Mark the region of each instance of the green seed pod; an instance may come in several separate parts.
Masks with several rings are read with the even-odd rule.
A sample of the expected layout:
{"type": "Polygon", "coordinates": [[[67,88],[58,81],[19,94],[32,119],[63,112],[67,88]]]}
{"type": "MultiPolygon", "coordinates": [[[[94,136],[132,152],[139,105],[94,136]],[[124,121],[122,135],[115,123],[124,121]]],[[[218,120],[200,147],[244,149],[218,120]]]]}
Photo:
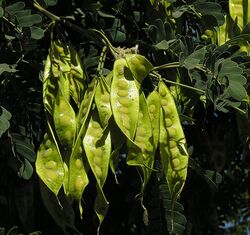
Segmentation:
{"type": "Polygon", "coordinates": [[[123,133],[132,141],[134,137],[137,124],[139,107],[139,93],[136,84],[131,72],[128,67],[125,59],[121,58],[116,60],[114,64],[113,74],[113,78],[111,86],[111,105],[114,118],[116,123],[123,133]],[[128,92],[128,97],[119,96],[121,89],[122,91],[127,90],[128,92]],[[124,113],[119,111],[123,108],[127,108],[128,112],[124,113]]]}
{"type": "Polygon", "coordinates": [[[101,76],[100,75],[99,80],[96,88],[95,97],[95,102],[99,115],[102,126],[104,129],[108,124],[108,122],[112,114],[110,100],[110,90],[103,77],[101,76]]]}
{"type": "Polygon", "coordinates": [[[108,208],[108,203],[102,189],[107,177],[109,164],[111,153],[111,138],[110,133],[106,128],[105,132],[101,125],[97,112],[94,110],[91,116],[86,133],[83,139],[83,144],[86,154],[88,162],[93,173],[96,179],[97,195],[95,202],[94,208],[97,215],[99,219],[99,224],[101,224],[107,212],[108,208]],[[103,134],[98,138],[90,129],[101,130],[103,134]],[[96,139],[99,141],[92,141],[96,139]],[[99,123],[99,125],[96,124],[99,123]]]}
{"type": "Polygon", "coordinates": [[[111,118],[110,122],[109,127],[111,134],[111,140],[113,148],[113,149],[110,160],[110,168],[117,182],[116,174],[116,170],[118,166],[119,162],[119,152],[126,140],[126,138],[122,133],[118,126],[116,124],[113,118],[111,118]]]}
{"type": "Polygon", "coordinates": [[[73,145],[74,140],[76,132],[76,118],[75,113],[73,109],[69,103],[60,92],[59,92],[57,96],[53,112],[53,116],[55,128],[58,137],[62,145],[63,146],[67,147],[67,148],[73,145]]]}
{"type": "Polygon", "coordinates": [[[70,98],[70,80],[72,76],[70,72],[71,70],[71,57],[68,45],[65,44],[58,40],[55,41],[51,41],[51,46],[49,50],[49,54],[46,60],[44,72],[43,85],[43,100],[45,108],[52,116],[52,114],[56,96],[59,91],[60,86],[61,92],[68,102],[70,98]]]}
{"type": "Polygon", "coordinates": [[[51,72],[51,68],[52,64],[51,61],[51,57],[49,53],[45,62],[45,65],[43,77],[43,101],[45,109],[52,115],[52,111],[54,106],[55,99],[58,88],[58,85],[56,79],[54,79],[51,72]]]}
{"type": "Polygon", "coordinates": [[[125,54],[125,58],[127,62],[128,66],[132,73],[135,79],[141,84],[145,77],[148,76],[149,72],[153,69],[153,65],[143,56],[138,54],[125,54]]]}
{"type": "Polygon", "coordinates": [[[105,81],[109,88],[110,86],[111,88],[111,85],[113,77],[113,71],[111,71],[106,75],[105,80],[105,81]]]}
{"type": "Polygon", "coordinates": [[[77,145],[73,148],[77,148],[76,149],[73,154],[71,154],[69,162],[68,184],[68,192],[69,196],[70,196],[79,201],[80,201],[83,193],[85,189],[89,182],[87,174],[86,168],[83,162],[83,158],[86,158],[82,150],[82,146],[77,145]]]}
{"type": "Polygon", "coordinates": [[[97,83],[96,79],[93,79],[89,86],[88,87],[84,95],[84,97],[81,103],[79,111],[77,117],[77,129],[80,130],[82,126],[83,127],[89,115],[90,110],[92,106],[94,97],[95,95],[97,83]]]}
{"type": "Polygon", "coordinates": [[[127,163],[128,165],[141,166],[143,171],[144,176],[144,180],[142,188],[142,191],[144,191],[145,186],[147,183],[151,174],[151,169],[153,168],[154,160],[154,152],[152,127],[151,123],[150,116],[147,104],[146,99],[143,92],[141,92],[140,95],[140,107],[139,116],[141,116],[141,122],[138,122],[136,130],[135,139],[132,143],[129,139],[127,143],[128,148],[127,163]]]}
{"type": "Polygon", "coordinates": [[[71,68],[70,67],[71,62],[71,57],[69,47],[68,45],[64,43],[59,40],[54,40],[56,41],[51,41],[50,53],[52,58],[52,65],[53,67],[57,67],[59,71],[65,74],[66,73],[70,73],[71,68]]]}
{"type": "Polygon", "coordinates": [[[100,120],[96,111],[93,112],[91,116],[86,133],[84,137],[83,142],[84,147],[87,157],[90,166],[93,172],[96,177],[96,180],[99,181],[101,186],[103,186],[107,176],[109,163],[109,160],[111,152],[111,142],[110,133],[103,132],[104,130],[101,125],[100,120]],[[101,167],[102,173],[102,177],[98,177],[98,173],[94,171],[96,166],[95,162],[97,162],[96,158],[100,158],[101,164],[98,164],[98,167],[101,167]],[[98,141],[93,141],[93,140],[97,140],[98,141]]]}
{"type": "Polygon", "coordinates": [[[84,89],[85,91],[84,85],[86,81],[86,75],[83,69],[83,65],[81,60],[78,54],[75,49],[71,46],[69,46],[70,54],[70,59],[71,57],[70,64],[71,67],[69,79],[70,87],[70,92],[71,96],[79,108],[84,95],[84,89]]]}
{"type": "Polygon", "coordinates": [[[53,52],[56,58],[63,57],[68,57],[70,56],[69,51],[67,45],[62,42],[58,39],[57,40],[51,41],[51,47],[53,48],[53,52]]]}
{"type": "Polygon", "coordinates": [[[178,113],[175,104],[174,100],[164,82],[160,81],[158,87],[160,92],[161,100],[167,100],[167,104],[161,102],[162,106],[160,118],[160,140],[159,138],[160,146],[160,154],[163,171],[164,171],[169,188],[172,196],[174,203],[180,194],[185,182],[187,174],[188,158],[187,152],[181,151],[179,146],[185,148],[186,142],[182,127],[180,122],[178,113]],[[171,112],[165,112],[167,111],[171,110],[171,112]]]}
{"type": "Polygon", "coordinates": [[[157,149],[159,139],[160,125],[160,111],[161,107],[160,102],[160,98],[159,93],[155,90],[152,92],[151,92],[147,98],[147,104],[148,104],[151,121],[153,133],[154,144],[154,148],[157,149]]]}
{"type": "Polygon", "coordinates": [[[37,173],[40,178],[51,191],[57,196],[58,193],[60,189],[63,184],[64,178],[64,170],[62,158],[59,151],[58,147],[51,133],[47,132],[42,143],[41,144],[38,150],[36,162],[35,164],[37,173]],[[50,147],[46,146],[46,142],[50,141],[50,147]]]}

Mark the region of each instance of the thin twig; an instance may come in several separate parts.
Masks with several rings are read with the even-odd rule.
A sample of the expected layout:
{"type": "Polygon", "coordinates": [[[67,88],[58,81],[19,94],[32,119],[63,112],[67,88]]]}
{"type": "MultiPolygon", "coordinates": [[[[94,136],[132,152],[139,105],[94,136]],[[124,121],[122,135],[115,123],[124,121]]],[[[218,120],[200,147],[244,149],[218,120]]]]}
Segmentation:
{"type": "Polygon", "coordinates": [[[22,30],[18,27],[12,22],[7,18],[4,16],[0,17],[7,22],[12,26],[13,26],[13,27],[17,33],[22,34],[22,30]]]}
{"type": "Polygon", "coordinates": [[[45,9],[35,0],[31,2],[33,3],[33,5],[36,9],[54,22],[56,22],[60,23],[68,28],[72,29],[91,41],[94,41],[99,47],[103,47],[103,45],[102,40],[98,40],[98,37],[96,33],[89,29],[87,30],[80,27],[70,22],[65,19],[63,19],[56,15],[45,9]]]}
{"type": "Polygon", "coordinates": [[[233,105],[230,105],[231,107],[243,115],[246,115],[246,112],[243,110],[233,105]]]}
{"type": "Polygon", "coordinates": [[[202,90],[194,87],[188,86],[188,85],[177,82],[176,82],[169,80],[168,80],[164,78],[162,78],[164,81],[171,84],[180,86],[188,89],[193,90],[197,92],[199,92],[205,94],[205,91],[202,90]]]}
{"type": "Polygon", "coordinates": [[[180,63],[178,62],[174,62],[166,64],[165,64],[158,66],[154,67],[151,71],[156,71],[164,69],[177,68],[181,67],[180,66],[180,63]]]}

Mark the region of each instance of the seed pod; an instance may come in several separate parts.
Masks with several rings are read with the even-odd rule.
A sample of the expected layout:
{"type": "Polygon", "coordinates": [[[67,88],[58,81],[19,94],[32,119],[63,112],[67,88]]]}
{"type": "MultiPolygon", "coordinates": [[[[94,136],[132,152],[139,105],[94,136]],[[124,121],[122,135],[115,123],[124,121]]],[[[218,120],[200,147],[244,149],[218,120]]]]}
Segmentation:
{"type": "Polygon", "coordinates": [[[38,150],[36,162],[35,164],[37,173],[40,178],[51,191],[57,196],[58,193],[63,183],[64,179],[64,171],[63,162],[57,145],[55,141],[54,142],[54,138],[50,132],[47,132],[44,136],[43,142],[41,144],[38,150]],[[50,146],[49,146],[45,144],[49,141],[51,142],[50,146]]]}
{"type": "Polygon", "coordinates": [[[160,119],[160,110],[161,108],[160,97],[157,91],[155,90],[152,92],[151,92],[147,98],[147,102],[149,110],[150,117],[152,126],[153,134],[154,145],[155,151],[157,148],[159,139],[160,119]]]}
{"type": "Polygon", "coordinates": [[[109,88],[110,87],[111,87],[113,76],[113,71],[111,71],[106,75],[105,80],[105,81],[109,88]]]}
{"type": "Polygon", "coordinates": [[[58,40],[54,41],[51,41],[51,46],[49,50],[49,54],[47,57],[45,65],[43,81],[43,102],[46,110],[52,115],[56,95],[57,95],[59,87],[60,82],[60,89],[65,97],[69,102],[69,94],[70,96],[69,89],[70,65],[70,54],[67,45],[58,40]]]}
{"type": "Polygon", "coordinates": [[[82,61],[81,60],[78,54],[75,49],[71,46],[69,46],[70,54],[70,59],[71,57],[70,64],[71,68],[70,73],[71,76],[69,77],[70,83],[70,92],[71,96],[77,105],[79,108],[84,95],[84,84],[86,81],[86,75],[83,69],[82,61]]]}
{"type": "Polygon", "coordinates": [[[110,118],[112,114],[110,102],[110,92],[109,88],[106,83],[103,77],[101,76],[97,79],[99,79],[96,89],[95,96],[95,102],[99,115],[100,121],[102,125],[103,128],[106,128],[108,124],[110,118]]]}
{"type": "Polygon", "coordinates": [[[74,151],[74,154],[70,156],[69,166],[68,183],[68,195],[79,201],[80,212],[81,211],[82,211],[81,205],[80,203],[82,195],[85,189],[89,182],[85,166],[82,158],[86,158],[85,154],[81,145],[75,146],[75,148],[78,148],[77,151],[74,151]]]}
{"type": "Polygon", "coordinates": [[[70,63],[71,58],[70,54],[69,47],[68,45],[64,43],[59,40],[54,40],[56,41],[51,41],[51,45],[49,53],[50,53],[52,64],[52,71],[51,69],[52,75],[55,79],[56,78],[60,77],[61,72],[62,73],[66,74],[70,74],[71,66],[70,67],[71,61],[70,63]]]}
{"type": "Polygon", "coordinates": [[[84,147],[87,157],[90,166],[96,178],[97,182],[102,186],[103,186],[107,176],[110,156],[111,152],[111,142],[110,133],[108,132],[102,132],[104,131],[102,127],[96,111],[94,111],[91,116],[86,133],[84,137],[83,142],[84,147]]]}
{"type": "Polygon", "coordinates": [[[160,153],[162,166],[167,180],[170,191],[174,200],[176,200],[180,193],[184,185],[186,179],[188,162],[188,154],[186,150],[186,142],[182,127],[180,122],[178,113],[175,104],[174,100],[164,82],[160,81],[158,87],[161,98],[161,104],[160,129],[160,153]]]}
{"type": "Polygon", "coordinates": [[[116,170],[118,166],[120,160],[119,156],[120,157],[119,153],[126,140],[125,136],[123,135],[121,131],[116,124],[113,118],[111,118],[109,125],[110,133],[111,131],[111,136],[112,148],[113,150],[111,154],[110,161],[110,168],[112,172],[114,175],[116,182],[118,182],[116,176],[116,170]]]}
{"type": "Polygon", "coordinates": [[[52,63],[51,62],[51,57],[49,53],[45,62],[45,65],[43,77],[43,101],[45,109],[52,115],[52,110],[54,106],[55,98],[58,88],[57,80],[53,79],[53,78],[51,74],[51,67],[52,63]]]}
{"type": "Polygon", "coordinates": [[[75,113],[73,109],[69,103],[62,94],[60,90],[57,95],[55,104],[54,105],[53,116],[55,128],[58,137],[62,146],[69,147],[73,144],[76,132],[76,120],[75,113]]]}
{"type": "Polygon", "coordinates": [[[121,58],[115,61],[114,65],[113,74],[113,78],[111,86],[111,105],[114,118],[116,123],[123,133],[132,141],[134,137],[137,124],[138,116],[137,116],[139,109],[139,93],[136,84],[131,72],[128,67],[125,59],[121,58]],[[128,97],[119,96],[119,92],[122,90],[128,91],[128,97]]]}
{"type": "Polygon", "coordinates": [[[125,54],[125,56],[128,66],[132,73],[135,79],[141,84],[146,76],[148,76],[149,72],[153,69],[153,65],[143,56],[139,54],[125,54]]]}
{"type": "Polygon", "coordinates": [[[138,121],[134,140],[135,146],[136,144],[139,148],[141,153],[141,155],[136,151],[132,150],[134,145],[129,140],[128,142],[128,146],[129,150],[127,158],[127,163],[130,165],[139,165],[144,166],[147,161],[148,163],[148,158],[152,157],[152,153],[154,148],[153,145],[153,140],[152,127],[149,113],[147,104],[146,99],[143,92],[141,92],[140,95],[140,109],[138,115],[138,121]],[[139,158],[140,155],[140,160],[139,158]]]}
{"type": "Polygon", "coordinates": [[[128,148],[127,163],[128,165],[141,166],[143,170],[144,176],[144,180],[142,190],[143,191],[147,182],[148,182],[154,162],[154,152],[152,127],[148,108],[145,96],[143,92],[141,92],[140,95],[140,110],[138,116],[139,116],[136,131],[134,142],[132,142],[128,140],[127,144],[128,148]]]}
{"type": "Polygon", "coordinates": [[[108,203],[102,189],[107,177],[110,157],[111,153],[111,142],[110,133],[108,130],[104,131],[102,127],[96,111],[94,111],[91,116],[87,130],[85,135],[83,139],[83,144],[89,164],[92,171],[96,179],[97,183],[96,185],[97,189],[97,196],[95,202],[94,208],[97,215],[99,219],[100,226],[107,212],[108,208],[108,203]]]}
{"type": "Polygon", "coordinates": [[[64,168],[64,178],[63,187],[65,195],[68,195],[69,193],[69,189],[68,185],[69,187],[68,183],[69,179],[68,180],[69,176],[69,173],[68,175],[69,171],[67,164],[64,162],[64,166],[63,164],[64,168]]]}
{"type": "Polygon", "coordinates": [[[81,103],[77,117],[77,130],[80,130],[82,126],[84,126],[85,123],[89,114],[90,110],[92,106],[93,100],[95,95],[97,82],[94,78],[88,87],[84,95],[84,97],[81,103]]]}

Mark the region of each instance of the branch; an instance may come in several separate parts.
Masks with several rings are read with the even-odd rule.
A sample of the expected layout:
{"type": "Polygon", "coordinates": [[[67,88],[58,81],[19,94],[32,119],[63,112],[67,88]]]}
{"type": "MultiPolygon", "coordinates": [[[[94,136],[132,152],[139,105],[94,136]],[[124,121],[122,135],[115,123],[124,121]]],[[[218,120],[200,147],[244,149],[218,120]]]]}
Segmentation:
{"type": "Polygon", "coordinates": [[[206,92],[200,89],[193,87],[189,86],[185,84],[180,83],[165,79],[166,78],[162,78],[166,83],[170,83],[171,84],[180,86],[188,89],[193,90],[200,93],[205,94],[206,92]]]}
{"type": "Polygon", "coordinates": [[[181,67],[180,63],[178,62],[171,62],[173,63],[164,64],[153,68],[151,71],[155,71],[165,69],[177,68],[181,67]]]}
{"type": "Polygon", "coordinates": [[[60,23],[68,28],[69,28],[77,32],[87,39],[91,41],[94,41],[99,47],[103,47],[103,45],[102,40],[98,40],[98,35],[95,33],[90,29],[87,30],[80,27],[70,22],[65,19],[62,19],[58,16],[50,12],[44,8],[35,0],[31,2],[33,3],[32,4],[37,10],[50,19],[54,22],[56,22],[60,23]]]}
{"type": "Polygon", "coordinates": [[[22,30],[18,27],[12,22],[7,18],[4,16],[1,17],[1,18],[11,25],[17,33],[22,34],[22,30]]]}
{"type": "Polygon", "coordinates": [[[200,93],[204,94],[207,93],[203,90],[193,87],[190,86],[182,83],[176,82],[163,78],[161,78],[160,74],[159,74],[155,72],[151,73],[150,74],[150,75],[157,78],[157,79],[161,79],[165,81],[167,83],[180,86],[186,88],[200,93]]]}

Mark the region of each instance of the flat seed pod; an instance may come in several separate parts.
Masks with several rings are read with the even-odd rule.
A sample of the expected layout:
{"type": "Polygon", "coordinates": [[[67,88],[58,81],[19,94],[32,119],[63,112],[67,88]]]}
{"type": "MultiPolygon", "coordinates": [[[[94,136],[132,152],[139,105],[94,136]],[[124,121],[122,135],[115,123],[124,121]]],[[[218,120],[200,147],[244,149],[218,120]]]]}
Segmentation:
{"type": "Polygon", "coordinates": [[[69,179],[68,179],[69,177],[68,172],[69,174],[69,170],[67,165],[64,161],[64,178],[63,187],[65,195],[68,195],[69,192],[68,185],[69,187],[68,183],[69,179]]]}
{"type": "Polygon", "coordinates": [[[59,91],[57,95],[56,100],[56,101],[54,105],[53,114],[54,123],[56,132],[62,146],[69,147],[73,145],[74,140],[76,132],[76,120],[75,113],[73,109],[69,103],[62,94],[60,90],[59,91]]]}
{"type": "Polygon", "coordinates": [[[141,92],[140,95],[140,109],[138,115],[138,121],[134,140],[132,143],[129,139],[127,144],[129,149],[127,159],[127,164],[132,165],[137,165],[146,166],[150,163],[150,168],[153,161],[153,149],[154,151],[153,140],[152,127],[148,108],[145,96],[143,92],[141,92]],[[138,152],[138,148],[139,146],[139,150],[138,152]]]}
{"type": "Polygon", "coordinates": [[[35,164],[37,173],[40,178],[51,191],[57,196],[58,193],[64,181],[64,168],[62,158],[58,149],[58,147],[53,137],[50,132],[47,132],[44,136],[43,142],[41,144],[38,150],[36,162],[35,164]]]}
{"type": "Polygon", "coordinates": [[[78,54],[75,49],[71,46],[69,47],[70,51],[70,54],[71,58],[70,62],[71,67],[70,74],[71,75],[69,79],[70,79],[70,92],[71,96],[79,108],[84,95],[84,85],[86,81],[86,75],[83,69],[83,66],[80,58],[78,54]]]}
{"type": "Polygon", "coordinates": [[[154,154],[153,137],[151,121],[149,112],[145,96],[143,92],[141,92],[140,95],[140,109],[138,115],[138,120],[135,137],[134,142],[133,144],[129,139],[127,145],[128,147],[127,165],[143,166],[144,178],[144,185],[148,182],[150,175],[151,169],[153,168],[154,160],[154,154]],[[139,151],[138,149],[139,146],[139,151]]]}
{"type": "Polygon", "coordinates": [[[80,145],[78,150],[79,151],[70,157],[69,168],[69,182],[68,180],[69,187],[68,185],[69,191],[69,195],[78,200],[80,200],[83,192],[85,188],[88,184],[89,182],[86,170],[84,164],[83,160],[84,154],[83,149],[80,145]]]}
{"type": "Polygon", "coordinates": [[[106,198],[103,191],[100,186],[97,185],[97,195],[95,200],[94,209],[97,216],[99,220],[99,225],[97,231],[97,235],[99,235],[100,228],[103,221],[108,211],[109,205],[109,203],[106,198]]]}
{"type": "Polygon", "coordinates": [[[69,99],[69,85],[70,69],[71,71],[70,64],[70,53],[67,45],[58,40],[54,41],[51,41],[51,46],[49,50],[49,54],[47,57],[45,64],[43,80],[43,102],[46,110],[52,115],[56,95],[57,95],[59,87],[59,81],[60,83],[61,89],[65,96],[68,101],[69,99]]]}
{"type": "Polygon", "coordinates": [[[85,123],[89,114],[90,110],[92,106],[93,100],[95,95],[97,82],[94,78],[88,87],[84,95],[84,97],[81,103],[79,111],[77,117],[77,130],[80,130],[85,123]]]}
{"type": "Polygon", "coordinates": [[[94,174],[97,181],[100,185],[101,187],[103,186],[107,176],[109,164],[109,161],[111,153],[111,139],[109,131],[104,131],[101,125],[98,115],[96,111],[94,111],[91,116],[87,130],[85,135],[83,141],[84,148],[86,153],[89,164],[94,174]]]}
{"type": "Polygon", "coordinates": [[[97,79],[99,79],[96,89],[95,96],[95,102],[99,115],[100,121],[102,125],[103,128],[107,127],[109,120],[112,114],[111,106],[110,101],[110,90],[102,76],[101,76],[97,79]]]}
{"type": "Polygon", "coordinates": [[[60,73],[62,73],[68,77],[69,81],[69,87],[68,87],[71,96],[79,108],[83,96],[84,86],[84,81],[86,80],[86,76],[83,70],[82,62],[81,61],[77,53],[73,47],[72,46],[62,42],[58,40],[54,40],[56,41],[52,41],[51,52],[52,50],[52,66],[55,68],[51,70],[55,78],[56,77],[61,76],[60,73]]]}
{"type": "Polygon", "coordinates": [[[111,137],[112,147],[113,150],[111,154],[110,161],[110,168],[115,177],[116,181],[117,182],[118,182],[116,176],[116,170],[118,166],[120,159],[119,160],[120,154],[119,156],[120,151],[126,140],[125,136],[123,135],[121,131],[116,124],[113,118],[111,118],[110,122],[108,127],[109,127],[111,133],[111,137]]]}
{"type": "Polygon", "coordinates": [[[86,158],[82,145],[78,146],[78,151],[75,151],[75,154],[71,155],[69,163],[68,184],[68,195],[75,199],[79,201],[79,206],[81,214],[82,216],[81,198],[84,191],[89,182],[85,165],[84,164],[83,157],[85,157],[86,158]]]}
{"type": "Polygon", "coordinates": [[[53,57],[53,63],[58,64],[60,72],[70,72],[70,63],[71,59],[70,50],[69,46],[58,39],[56,40],[51,41],[51,49],[50,47],[51,54],[53,57]]]}
{"type": "Polygon", "coordinates": [[[108,87],[111,87],[111,85],[113,77],[113,70],[109,72],[105,77],[106,85],[107,83],[108,87]]]}
{"type": "Polygon", "coordinates": [[[160,112],[161,106],[159,93],[155,90],[149,94],[147,98],[147,102],[150,115],[151,122],[152,126],[153,134],[154,145],[155,151],[157,148],[159,139],[160,125],[160,112]]]}
{"type": "Polygon", "coordinates": [[[111,88],[111,106],[114,118],[116,123],[121,130],[127,137],[129,140],[133,141],[137,124],[139,107],[139,92],[137,88],[136,83],[133,77],[131,72],[128,67],[125,59],[121,58],[122,59],[118,59],[114,62],[113,77],[111,88]],[[128,96],[123,96],[119,95],[122,90],[128,92],[128,96]]]}
{"type": "Polygon", "coordinates": [[[160,153],[162,166],[169,186],[170,191],[174,200],[176,200],[179,195],[180,194],[185,182],[187,174],[188,158],[188,154],[186,150],[186,142],[182,127],[180,122],[178,113],[175,104],[174,100],[164,82],[160,81],[158,86],[161,99],[161,104],[160,129],[160,153]]]}
{"type": "Polygon", "coordinates": [[[49,53],[45,62],[45,65],[43,77],[43,101],[45,109],[52,115],[52,110],[54,106],[55,98],[57,93],[58,87],[57,80],[53,79],[52,75],[51,74],[51,67],[52,63],[51,62],[51,57],[49,53]]]}
{"type": "Polygon", "coordinates": [[[153,65],[143,56],[139,54],[125,54],[125,56],[128,66],[132,73],[135,79],[141,84],[146,76],[148,76],[149,72],[153,69],[153,65]]]}
{"type": "Polygon", "coordinates": [[[92,171],[96,179],[97,184],[96,185],[98,194],[97,195],[94,207],[96,213],[99,219],[99,224],[101,224],[107,212],[108,208],[108,203],[103,192],[102,188],[106,180],[108,172],[109,164],[111,153],[111,138],[109,130],[104,131],[101,125],[98,115],[96,111],[94,111],[91,116],[87,130],[85,135],[83,139],[83,144],[89,164],[92,171]]]}

